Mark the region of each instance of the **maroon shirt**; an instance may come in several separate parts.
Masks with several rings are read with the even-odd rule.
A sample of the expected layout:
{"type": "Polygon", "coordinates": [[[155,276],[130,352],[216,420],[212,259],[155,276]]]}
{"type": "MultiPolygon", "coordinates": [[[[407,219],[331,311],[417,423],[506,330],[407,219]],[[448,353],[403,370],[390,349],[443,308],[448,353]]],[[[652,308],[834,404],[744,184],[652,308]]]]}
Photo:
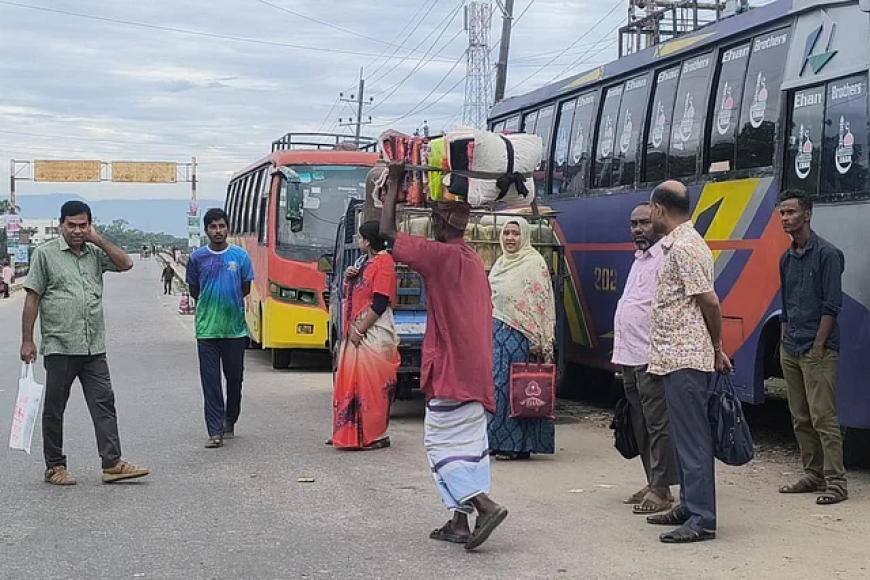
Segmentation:
{"type": "Polygon", "coordinates": [[[398,233],[393,253],[396,261],[404,263],[419,273],[424,279],[428,312],[422,355],[421,386],[427,398],[444,398],[464,402],[481,402],[490,413],[495,410],[492,358],[492,307],[490,286],[482,260],[461,238],[445,244],[404,233],[398,233]]]}

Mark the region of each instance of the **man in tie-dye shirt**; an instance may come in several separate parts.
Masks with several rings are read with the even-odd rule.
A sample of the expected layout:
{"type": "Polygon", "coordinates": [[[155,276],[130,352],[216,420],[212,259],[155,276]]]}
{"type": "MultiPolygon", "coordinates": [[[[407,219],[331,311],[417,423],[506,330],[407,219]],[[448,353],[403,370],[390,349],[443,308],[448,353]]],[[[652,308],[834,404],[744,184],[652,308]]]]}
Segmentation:
{"type": "Polygon", "coordinates": [[[196,250],[189,258],[186,279],[192,297],[197,301],[195,323],[206,421],[209,437],[206,448],[220,448],[225,438],[233,438],[235,424],[239,418],[244,367],[244,357],[248,336],[244,313],[244,299],[250,293],[253,271],[249,256],[244,249],[227,243],[228,217],[223,210],[215,208],[208,211],[204,218],[205,230],[210,242],[207,246],[196,250]],[[221,366],[227,383],[225,403],[221,381],[221,366]]]}

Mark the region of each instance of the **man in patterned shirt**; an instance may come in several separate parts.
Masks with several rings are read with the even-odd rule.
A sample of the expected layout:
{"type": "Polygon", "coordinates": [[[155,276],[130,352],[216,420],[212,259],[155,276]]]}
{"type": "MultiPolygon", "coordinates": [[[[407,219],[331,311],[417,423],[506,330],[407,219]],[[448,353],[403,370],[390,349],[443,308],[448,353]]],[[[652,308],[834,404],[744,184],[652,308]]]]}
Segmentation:
{"type": "Polygon", "coordinates": [[[650,524],[681,526],[676,530],[660,535],[660,541],[667,543],[686,543],[715,539],[716,525],[715,477],[712,435],[707,415],[711,373],[715,371],[726,373],[732,370],[730,361],[723,351],[721,341],[721,307],[714,289],[714,267],[712,255],[705,241],[692,225],[688,191],[680,182],[668,181],[655,188],[651,196],[652,220],[654,232],[666,236],[660,241],[664,254],[651,315],[651,342],[648,373],[663,377],[680,481],[680,504],[667,513],[647,517],[650,524]]]}
{"type": "Polygon", "coordinates": [[[209,437],[206,448],[220,448],[225,439],[234,437],[234,427],[240,415],[241,395],[244,367],[244,359],[248,336],[244,312],[244,299],[250,292],[254,277],[250,258],[244,249],[227,243],[228,217],[222,209],[215,208],[207,211],[204,217],[204,227],[210,243],[192,253],[187,266],[186,279],[192,297],[197,301],[195,322],[206,423],[209,437]],[[224,399],[221,377],[221,367],[226,380],[226,403],[224,399]]]}

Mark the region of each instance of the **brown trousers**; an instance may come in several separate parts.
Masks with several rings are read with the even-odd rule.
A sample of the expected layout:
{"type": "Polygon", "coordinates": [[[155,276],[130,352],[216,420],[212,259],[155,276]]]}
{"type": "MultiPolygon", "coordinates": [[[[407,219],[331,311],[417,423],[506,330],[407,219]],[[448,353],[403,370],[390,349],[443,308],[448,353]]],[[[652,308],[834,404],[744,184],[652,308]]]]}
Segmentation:
{"type": "Polygon", "coordinates": [[[787,386],[787,395],[796,438],[800,448],[804,472],[817,483],[826,482],[828,487],[837,487],[846,491],[846,476],[843,457],[843,441],[837,414],[835,389],[838,352],[826,349],[821,358],[814,358],[807,354],[796,356],[790,354],[784,349],[780,350],[780,360],[787,386]]]}

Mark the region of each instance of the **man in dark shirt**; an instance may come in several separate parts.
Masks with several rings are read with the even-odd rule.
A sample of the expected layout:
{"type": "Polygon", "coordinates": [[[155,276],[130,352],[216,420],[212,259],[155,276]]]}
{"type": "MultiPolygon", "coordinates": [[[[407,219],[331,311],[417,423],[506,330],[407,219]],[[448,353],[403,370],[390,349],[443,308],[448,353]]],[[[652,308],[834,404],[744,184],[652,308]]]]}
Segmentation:
{"type": "Polygon", "coordinates": [[[781,493],[820,493],[815,501],[821,505],[838,503],[848,498],[843,455],[842,437],[837,414],[835,389],[839,342],[837,319],[842,307],[841,279],[844,269],[844,254],[833,245],[817,235],[811,228],[812,200],[803,192],[787,191],[780,196],[779,210],[784,231],[792,237],[793,243],[780,259],[782,302],[782,344],[780,356],[796,438],[800,447],[805,474],[797,482],[780,488],[781,493]]]}

